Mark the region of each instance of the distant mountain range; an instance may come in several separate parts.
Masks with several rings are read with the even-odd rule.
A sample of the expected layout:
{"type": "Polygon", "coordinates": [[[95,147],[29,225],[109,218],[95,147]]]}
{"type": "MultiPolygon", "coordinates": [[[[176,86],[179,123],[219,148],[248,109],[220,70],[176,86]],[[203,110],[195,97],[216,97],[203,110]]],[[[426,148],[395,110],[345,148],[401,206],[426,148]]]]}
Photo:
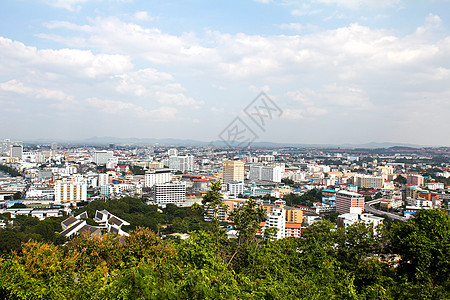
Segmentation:
{"type": "MultiPolygon", "coordinates": [[[[87,139],[70,141],[66,140],[52,140],[46,139],[24,140],[24,143],[29,144],[49,144],[53,142],[64,145],[82,145],[103,146],[111,144],[122,145],[126,144],[131,145],[157,145],[155,144],[166,146],[206,146],[225,147],[229,146],[222,140],[216,140],[211,142],[207,142],[189,139],[180,139],[166,138],[162,139],[152,138],[137,138],[133,137],[127,138],[121,138],[108,136],[100,137],[95,136],[87,139]]],[[[365,148],[369,149],[380,148],[404,147],[409,148],[413,148],[434,147],[432,146],[418,145],[401,143],[383,142],[375,142],[360,144],[351,144],[347,143],[343,144],[310,144],[288,143],[260,142],[251,142],[251,148],[273,148],[288,147],[311,148],[365,148]]]]}

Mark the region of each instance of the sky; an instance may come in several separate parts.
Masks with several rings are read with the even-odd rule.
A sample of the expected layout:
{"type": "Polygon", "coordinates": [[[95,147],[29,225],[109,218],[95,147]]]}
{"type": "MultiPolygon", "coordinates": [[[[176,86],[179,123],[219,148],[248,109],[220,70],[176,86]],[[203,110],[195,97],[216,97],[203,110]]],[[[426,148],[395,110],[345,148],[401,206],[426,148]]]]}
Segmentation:
{"type": "Polygon", "coordinates": [[[0,0],[0,137],[15,140],[49,139],[62,140],[77,140],[98,136],[189,139],[208,141],[230,138],[230,129],[245,135],[252,132],[252,141],[311,144],[330,144],[387,142],[450,146],[450,0],[242,0],[238,1],[190,0],[181,1],[121,0],[0,0]],[[262,113],[267,105],[278,108],[256,116],[249,111],[256,106],[262,113]]]}

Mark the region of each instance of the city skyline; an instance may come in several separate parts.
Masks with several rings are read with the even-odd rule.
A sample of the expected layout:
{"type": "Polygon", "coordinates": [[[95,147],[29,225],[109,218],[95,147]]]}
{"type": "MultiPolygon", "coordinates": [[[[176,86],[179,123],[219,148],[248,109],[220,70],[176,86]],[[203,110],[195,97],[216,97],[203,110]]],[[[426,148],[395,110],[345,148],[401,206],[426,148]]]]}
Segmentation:
{"type": "Polygon", "coordinates": [[[6,129],[0,137],[15,140],[81,140],[96,136],[187,139],[203,141],[216,141],[227,126],[238,116],[255,132],[255,142],[266,142],[306,144],[362,144],[372,142],[389,142],[422,145],[450,146],[450,138],[443,136],[449,125],[450,98],[450,51],[449,17],[443,13],[450,10],[450,1],[438,0],[425,3],[394,0],[372,1],[355,0],[273,1],[268,0],[219,2],[203,1],[135,1],[105,0],[35,1],[31,2],[4,0],[0,5],[0,116],[6,129]],[[283,112],[263,128],[256,126],[243,112],[261,91],[265,92],[283,112]]]}

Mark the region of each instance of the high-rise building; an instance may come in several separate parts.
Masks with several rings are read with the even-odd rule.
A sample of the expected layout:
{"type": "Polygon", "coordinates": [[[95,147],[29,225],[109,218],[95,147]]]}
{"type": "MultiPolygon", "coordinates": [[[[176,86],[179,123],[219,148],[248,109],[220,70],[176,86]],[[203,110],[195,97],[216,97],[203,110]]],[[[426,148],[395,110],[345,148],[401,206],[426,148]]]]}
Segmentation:
{"type": "Polygon", "coordinates": [[[301,224],[303,221],[303,212],[300,208],[294,207],[285,206],[284,208],[286,212],[286,222],[288,223],[292,223],[301,224]]]}
{"type": "Polygon", "coordinates": [[[423,186],[424,184],[424,177],[420,175],[410,174],[408,175],[407,176],[407,183],[408,185],[423,186]]]}
{"type": "Polygon", "coordinates": [[[171,156],[177,156],[178,154],[178,150],[175,148],[170,149],[168,150],[168,154],[169,158],[171,156]]]}
{"type": "Polygon", "coordinates": [[[158,204],[167,204],[172,203],[174,204],[186,201],[186,186],[184,182],[175,182],[177,183],[155,184],[153,187],[153,193],[154,201],[158,204]]]}
{"type": "Polygon", "coordinates": [[[267,219],[265,225],[265,229],[273,227],[277,229],[277,234],[273,237],[276,239],[281,239],[285,237],[285,227],[286,221],[285,214],[285,209],[282,207],[275,207],[277,208],[272,208],[270,213],[267,215],[267,219]]]}
{"type": "Polygon", "coordinates": [[[240,161],[228,161],[228,160],[223,162],[223,184],[227,184],[232,181],[244,181],[244,162],[240,161]]]}
{"type": "Polygon", "coordinates": [[[22,159],[23,151],[23,146],[21,145],[11,145],[11,150],[10,157],[15,157],[21,159],[22,159]]]}
{"type": "Polygon", "coordinates": [[[172,179],[172,173],[170,169],[160,169],[156,170],[151,170],[145,173],[145,186],[148,187],[152,187],[156,184],[160,184],[169,183],[172,179]]]}
{"type": "Polygon", "coordinates": [[[283,165],[266,165],[268,166],[257,164],[255,164],[250,166],[250,174],[249,179],[252,180],[260,180],[276,182],[281,182],[282,173],[284,172],[284,168],[283,165]]]}
{"type": "Polygon", "coordinates": [[[382,189],[384,181],[383,177],[379,176],[363,175],[355,175],[354,180],[354,185],[358,186],[360,188],[365,188],[382,189]]]}
{"type": "Polygon", "coordinates": [[[87,201],[87,186],[85,182],[63,181],[60,180],[55,183],[55,202],[72,202],[87,201]]]}
{"type": "MultiPolygon", "coordinates": [[[[11,156],[12,145],[13,146],[21,146],[23,150],[23,143],[20,141],[11,141],[10,139],[6,139],[0,142],[0,156],[8,156],[13,157],[11,156]]],[[[18,157],[16,156],[12,156],[14,157],[18,157]]]]}
{"type": "Polygon", "coordinates": [[[193,171],[194,169],[194,160],[193,156],[189,155],[185,156],[170,156],[169,159],[169,168],[173,170],[182,171],[180,172],[193,171]]]}
{"type": "Polygon", "coordinates": [[[6,139],[0,142],[0,155],[2,156],[6,155],[9,156],[10,154],[11,141],[8,139],[6,139]]]}
{"type": "Polygon", "coordinates": [[[110,174],[104,173],[102,173],[98,175],[98,186],[100,187],[108,185],[110,182],[109,183],[109,178],[110,174]]]}
{"type": "Polygon", "coordinates": [[[364,197],[361,195],[357,193],[348,191],[339,191],[336,196],[336,212],[340,214],[350,213],[354,213],[361,214],[364,209],[364,197]]]}
{"type": "Polygon", "coordinates": [[[110,151],[103,150],[99,151],[95,151],[94,153],[93,162],[98,165],[103,166],[101,165],[106,165],[109,159],[113,157],[113,151],[110,151]]]}
{"type": "Polygon", "coordinates": [[[228,182],[228,191],[231,193],[229,194],[236,196],[245,194],[244,193],[244,183],[242,182],[234,181],[230,181],[232,182],[228,182]]]}

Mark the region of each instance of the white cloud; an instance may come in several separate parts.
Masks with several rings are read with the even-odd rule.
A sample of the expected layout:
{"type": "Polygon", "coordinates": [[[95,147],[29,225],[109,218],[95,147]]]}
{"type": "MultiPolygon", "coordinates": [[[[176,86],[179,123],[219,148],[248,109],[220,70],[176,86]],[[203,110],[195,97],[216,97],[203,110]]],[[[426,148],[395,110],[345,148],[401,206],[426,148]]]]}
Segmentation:
{"type": "Polygon", "coordinates": [[[190,106],[197,110],[200,105],[204,104],[204,101],[194,99],[185,95],[185,89],[181,84],[172,82],[174,78],[170,73],[161,72],[151,68],[147,68],[133,72],[126,73],[114,76],[113,79],[120,79],[115,89],[120,93],[153,99],[165,105],[190,106]]]}
{"type": "Polygon", "coordinates": [[[314,2],[326,4],[331,5],[336,5],[346,7],[346,8],[357,9],[363,6],[376,7],[381,7],[392,6],[397,4],[401,2],[400,0],[313,0],[314,2]]]}
{"type": "Polygon", "coordinates": [[[225,112],[225,109],[223,107],[219,108],[215,107],[211,107],[210,110],[211,111],[214,113],[220,113],[220,114],[225,112]]]}
{"type": "Polygon", "coordinates": [[[249,86],[249,91],[252,91],[250,92],[257,94],[255,93],[259,93],[263,92],[268,93],[270,90],[270,86],[268,85],[261,86],[259,87],[252,85],[249,86]]]}
{"type": "Polygon", "coordinates": [[[38,99],[45,99],[61,101],[72,101],[73,97],[66,95],[63,91],[57,90],[53,90],[45,88],[35,88],[26,86],[21,82],[17,80],[11,80],[0,84],[0,90],[29,96],[38,99]]]}
{"type": "Polygon", "coordinates": [[[282,29],[286,29],[295,31],[299,33],[309,31],[307,32],[314,31],[319,31],[320,29],[320,27],[315,25],[309,24],[304,25],[300,23],[288,23],[286,24],[281,24],[278,26],[282,29]]]}
{"type": "Polygon", "coordinates": [[[325,109],[313,107],[307,107],[309,108],[302,109],[288,108],[284,110],[283,111],[282,118],[290,120],[300,120],[304,119],[310,121],[315,119],[315,117],[326,115],[329,112],[325,109]]]}
{"type": "Polygon", "coordinates": [[[200,109],[200,105],[204,104],[204,102],[199,100],[196,100],[181,93],[170,93],[163,91],[155,91],[155,96],[158,102],[162,104],[169,105],[187,106],[191,106],[196,109],[200,109]]]}
{"type": "Polygon", "coordinates": [[[91,78],[103,75],[113,74],[130,69],[132,66],[129,56],[113,54],[99,54],[95,55],[89,50],[67,49],[54,50],[50,49],[45,49],[39,50],[34,47],[26,46],[22,43],[5,38],[0,37],[0,54],[3,56],[1,62],[1,67],[10,69],[21,68],[38,68],[47,72],[58,73],[62,75],[71,74],[69,75],[77,74],[91,78]]]}
{"type": "Polygon", "coordinates": [[[353,87],[339,86],[335,84],[328,85],[324,87],[324,92],[320,96],[325,99],[329,102],[337,105],[351,108],[362,109],[368,109],[372,107],[372,103],[371,103],[369,98],[364,91],[358,88],[353,87]]]}
{"type": "Polygon", "coordinates": [[[155,121],[163,121],[174,120],[178,111],[176,108],[170,107],[160,107],[156,109],[146,109],[141,106],[132,103],[114,100],[101,99],[95,98],[89,98],[84,101],[88,106],[97,109],[101,112],[108,114],[115,115],[125,115],[137,117],[142,118],[149,118],[155,121]]]}
{"type": "MultiPolygon", "coordinates": [[[[346,80],[357,77],[361,69],[377,68],[381,70],[399,64],[412,64],[433,56],[446,49],[439,49],[435,42],[424,42],[418,33],[402,38],[383,30],[373,30],[355,23],[348,26],[326,31],[317,32],[302,36],[297,35],[261,36],[240,33],[233,35],[216,32],[207,32],[207,41],[200,40],[191,33],[185,33],[178,36],[166,34],[155,28],[144,28],[135,24],[123,22],[115,18],[97,18],[89,25],[77,25],[60,22],[52,22],[50,27],[72,29],[79,36],[51,37],[70,46],[73,42],[83,40],[87,46],[98,48],[106,52],[114,52],[143,58],[153,63],[194,68],[198,74],[215,74],[229,78],[249,78],[298,76],[299,71],[326,72],[338,79],[346,80]]],[[[431,19],[437,22],[438,16],[432,16],[431,19]]]]}
{"type": "MultiPolygon", "coordinates": [[[[209,111],[214,112],[207,100],[221,94],[210,95],[213,86],[226,91],[222,101],[230,101],[237,111],[240,107],[235,94],[226,99],[238,87],[244,93],[260,91],[270,86],[270,92],[280,100],[288,103],[283,115],[285,119],[297,120],[323,117],[327,119],[363,111],[365,116],[377,111],[386,119],[405,119],[412,100],[405,92],[425,93],[431,90],[447,95],[450,72],[450,40],[439,16],[429,14],[423,24],[409,35],[403,36],[392,31],[375,29],[356,23],[329,30],[320,29],[306,34],[286,35],[229,34],[215,31],[207,31],[199,35],[189,32],[176,35],[167,33],[157,28],[150,28],[113,18],[95,18],[84,24],[53,22],[45,24],[51,34],[39,35],[64,44],[67,49],[39,49],[5,38],[0,38],[0,72],[3,89],[20,90],[18,83],[37,89],[59,90],[66,95],[75,95],[76,99],[97,99],[79,102],[106,114],[120,114],[124,111],[142,116],[157,113],[174,117],[180,106],[186,114],[192,114],[203,105],[209,111]],[[395,104],[406,112],[389,110],[395,104]],[[65,35],[58,35],[61,28],[65,35]],[[165,106],[158,110],[155,105],[165,106]],[[78,50],[85,47],[93,50],[78,50]]],[[[301,23],[290,23],[279,26],[286,29],[306,30],[301,23]]],[[[434,110],[439,116],[450,113],[448,107],[434,110]]],[[[416,108],[427,103],[418,101],[416,108]]],[[[362,5],[367,2],[353,1],[362,5]]],[[[198,112],[192,119],[200,117],[198,112]]]]}
{"type": "Polygon", "coordinates": [[[154,69],[150,68],[145,68],[147,69],[142,69],[135,72],[131,72],[118,75],[116,75],[112,78],[116,78],[120,79],[120,81],[116,88],[116,90],[122,93],[130,93],[139,96],[145,95],[148,91],[148,89],[153,87],[158,84],[173,80],[173,76],[170,74],[164,72],[160,72],[154,69]]]}
{"type": "Polygon", "coordinates": [[[136,20],[141,21],[149,21],[153,20],[153,17],[150,15],[149,15],[147,11],[137,11],[139,12],[135,12],[134,17],[136,20]]]}
{"type": "Polygon", "coordinates": [[[80,10],[81,6],[80,4],[82,4],[87,2],[90,0],[46,0],[47,3],[52,6],[65,9],[72,11],[76,11],[80,10]]]}
{"type": "Polygon", "coordinates": [[[284,109],[283,112],[282,117],[289,120],[295,120],[304,119],[304,110],[300,109],[284,109]]]}
{"type": "Polygon", "coordinates": [[[312,115],[313,116],[318,116],[325,115],[329,112],[326,109],[314,107],[308,107],[306,110],[308,114],[312,115]]]}

